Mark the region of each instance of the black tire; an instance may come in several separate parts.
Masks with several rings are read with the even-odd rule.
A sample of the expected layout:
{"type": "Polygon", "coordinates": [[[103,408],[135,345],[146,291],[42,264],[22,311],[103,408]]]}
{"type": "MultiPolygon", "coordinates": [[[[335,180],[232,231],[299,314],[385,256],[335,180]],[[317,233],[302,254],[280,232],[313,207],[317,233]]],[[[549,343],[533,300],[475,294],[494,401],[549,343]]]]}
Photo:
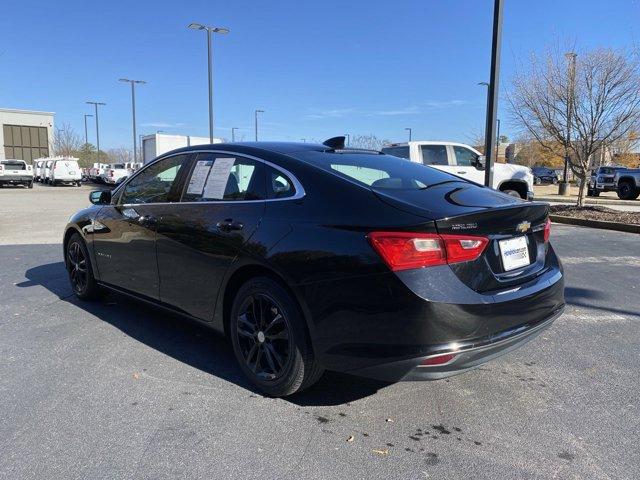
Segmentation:
{"type": "Polygon", "coordinates": [[[619,182],[617,190],[617,194],[620,199],[627,200],[633,200],[637,198],[640,194],[640,189],[636,189],[632,182],[624,180],[626,181],[619,182]]]}
{"type": "Polygon", "coordinates": [[[552,180],[552,184],[556,185],[558,184],[558,180],[557,178],[553,178],[552,180]]]}
{"type": "Polygon", "coordinates": [[[27,186],[30,189],[32,189],[34,184],[34,182],[32,181],[28,183],[27,186]]]}
{"type": "Polygon", "coordinates": [[[74,233],[69,239],[65,247],[65,263],[69,275],[69,279],[73,290],[77,297],[84,300],[90,300],[98,297],[100,293],[100,289],[94,277],[90,257],[84,241],[78,233],[74,233]]]}
{"type": "Polygon", "coordinates": [[[541,185],[542,183],[542,179],[539,177],[535,177],[535,179],[534,183],[537,185],[541,185]]]}
{"type": "Polygon", "coordinates": [[[270,396],[277,397],[287,396],[305,389],[317,382],[323,372],[314,355],[301,312],[295,300],[279,283],[269,277],[256,277],[243,284],[235,295],[230,313],[229,330],[235,356],[243,372],[250,382],[260,390],[270,396]]]}

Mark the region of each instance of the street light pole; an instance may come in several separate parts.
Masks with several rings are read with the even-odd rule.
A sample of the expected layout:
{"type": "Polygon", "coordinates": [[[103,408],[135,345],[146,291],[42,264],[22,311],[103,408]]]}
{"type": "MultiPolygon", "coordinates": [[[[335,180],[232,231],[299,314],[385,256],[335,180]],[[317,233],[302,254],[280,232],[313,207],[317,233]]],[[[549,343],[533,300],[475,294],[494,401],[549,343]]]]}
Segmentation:
{"type": "Polygon", "coordinates": [[[254,111],[255,129],[255,140],[257,143],[258,139],[258,114],[260,113],[264,113],[264,111],[262,110],[257,109],[254,111]]]}
{"type": "Polygon", "coordinates": [[[98,164],[100,161],[100,152],[99,129],[99,123],[98,110],[98,106],[103,106],[107,104],[103,102],[87,101],[85,103],[94,105],[95,109],[95,113],[96,135],[96,140],[97,156],[98,164]]]}
{"type": "Polygon", "coordinates": [[[409,132],[409,141],[412,141],[412,128],[407,127],[407,128],[404,129],[404,130],[409,132]]]}
{"type": "Polygon", "coordinates": [[[148,82],[141,80],[133,80],[124,78],[120,78],[119,81],[121,82],[130,83],[131,87],[132,109],[133,143],[133,154],[134,162],[138,163],[137,162],[137,146],[136,123],[135,95],[135,84],[145,84],[148,82]]]}
{"type": "Polygon", "coordinates": [[[346,145],[349,146],[350,144],[350,134],[348,133],[345,134],[346,140],[346,145]]]}
{"type": "Polygon", "coordinates": [[[493,187],[494,153],[494,147],[496,138],[494,134],[494,129],[496,125],[499,84],[500,55],[501,47],[502,23],[503,0],[494,0],[494,9],[491,62],[490,80],[488,90],[485,135],[485,153],[486,157],[485,176],[485,185],[489,187],[493,187]]]}
{"type": "Polygon", "coordinates": [[[568,83],[567,88],[568,92],[567,109],[566,108],[567,122],[566,139],[564,151],[564,161],[563,182],[559,183],[558,195],[569,195],[568,168],[570,159],[569,156],[569,148],[571,141],[571,127],[573,107],[573,100],[575,84],[575,80],[576,60],[577,54],[573,52],[569,52],[565,54],[568,64],[568,83]]]}
{"type": "Polygon", "coordinates": [[[499,155],[500,135],[500,119],[496,119],[496,155],[495,159],[497,163],[499,155]]]}
{"type": "Polygon", "coordinates": [[[93,115],[89,114],[84,114],[84,120],[85,138],[85,145],[89,144],[88,143],[88,136],[87,121],[87,117],[93,117],[93,115]]]}
{"type": "Polygon", "coordinates": [[[235,142],[235,131],[238,130],[238,127],[232,127],[231,131],[232,135],[232,142],[235,142]]]}
{"type": "Polygon", "coordinates": [[[231,31],[228,28],[207,26],[196,23],[192,23],[188,25],[188,28],[198,30],[205,30],[207,34],[208,71],[209,106],[209,135],[210,143],[213,143],[214,122],[213,109],[213,84],[212,61],[212,50],[211,33],[227,34],[231,31]]]}

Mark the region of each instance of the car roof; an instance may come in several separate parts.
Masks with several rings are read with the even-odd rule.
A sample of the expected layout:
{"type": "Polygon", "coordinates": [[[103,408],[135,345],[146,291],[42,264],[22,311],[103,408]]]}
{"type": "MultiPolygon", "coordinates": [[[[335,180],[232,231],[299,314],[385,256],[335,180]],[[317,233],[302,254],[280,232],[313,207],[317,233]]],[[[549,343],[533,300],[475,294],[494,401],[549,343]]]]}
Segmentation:
{"type": "Polygon", "coordinates": [[[391,143],[383,146],[382,148],[415,145],[441,145],[460,146],[474,149],[471,145],[463,143],[458,142],[446,141],[411,141],[409,142],[391,143]]]}
{"type": "Polygon", "coordinates": [[[206,144],[184,147],[166,153],[196,152],[198,151],[221,150],[234,150],[240,153],[244,152],[249,153],[260,150],[268,152],[284,154],[307,151],[317,151],[322,152],[331,150],[331,148],[321,144],[294,142],[232,142],[228,143],[224,143],[206,144]]]}

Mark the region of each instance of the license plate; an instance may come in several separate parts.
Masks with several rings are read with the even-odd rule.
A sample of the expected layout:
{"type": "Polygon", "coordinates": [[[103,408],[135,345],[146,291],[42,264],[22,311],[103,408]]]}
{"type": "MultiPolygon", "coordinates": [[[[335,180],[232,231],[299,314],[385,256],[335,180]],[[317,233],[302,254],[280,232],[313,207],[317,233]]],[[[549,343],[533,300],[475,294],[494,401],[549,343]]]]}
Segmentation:
{"type": "Polygon", "coordinates": [[[507,271],[513,270],[530,264],[530,260],[529,255],[526,237],[521,236],[513,238],[499,241],[499,246],[501,254],[503,266],[506,272],[507,271]]]}

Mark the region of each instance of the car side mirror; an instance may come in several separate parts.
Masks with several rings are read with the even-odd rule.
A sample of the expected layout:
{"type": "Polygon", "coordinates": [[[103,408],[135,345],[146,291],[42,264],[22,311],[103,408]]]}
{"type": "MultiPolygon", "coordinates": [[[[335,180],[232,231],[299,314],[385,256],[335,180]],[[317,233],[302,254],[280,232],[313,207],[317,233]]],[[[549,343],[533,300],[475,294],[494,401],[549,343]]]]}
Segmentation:
{"type": "Polygon", "coordinates": [[[103,205],[110,204],[112,196],[110,190],[100,190],[96,191],[89,192],[89,199],[92,204],[97,205],[103,205]]]}
{"type": "Polygon", "coordinates": [[[486,162],[486,158],[484,155],[480,155],[476,158],[475,165],[476,169],[480,170],[484,170],[485,168],[486,162]]]}

